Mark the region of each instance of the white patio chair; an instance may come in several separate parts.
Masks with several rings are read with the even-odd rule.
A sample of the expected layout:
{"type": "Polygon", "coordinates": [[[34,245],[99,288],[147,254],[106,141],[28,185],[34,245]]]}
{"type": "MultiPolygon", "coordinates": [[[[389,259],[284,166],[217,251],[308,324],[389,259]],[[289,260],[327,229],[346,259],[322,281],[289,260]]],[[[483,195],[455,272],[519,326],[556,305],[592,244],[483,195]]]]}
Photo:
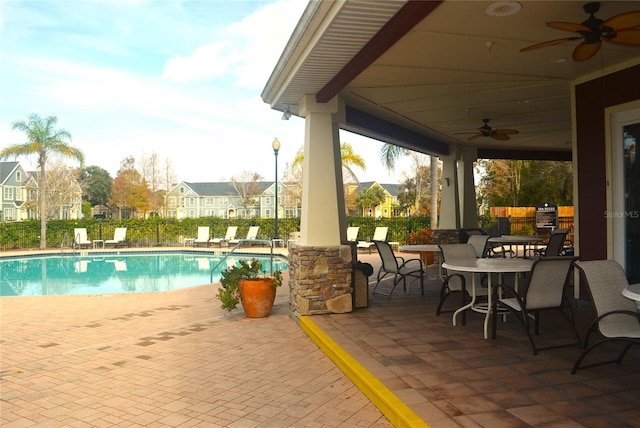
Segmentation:
{"type": "Polygon", "coordinates": [[[579,261],[574,264],[581,273],[581,284],[586,283],[595,309],[597,318],[593,321],[586,333],[583,343],[583,351],[574,364],[571,373],[574,374],[579,370],[612,363],[620,364],[629,349],[635,344],[640,344],[640,313],[638,313],[635,301],[622,296],[622,291],[629,285],[623,268],[615,260],[599,260],[597,261],[579,261]],[[602,345],[614,342],[621,342],[625,345],[616,359],[596,362],[586,365],[581,365],[586,356],[602,345]],[[597,331],[602,335],[602,339],[589,346],[590,336],[597,331]]]}
{"type": "Polygon", "coordinates": [[[86,228],[75,228],[74,231],[74,235],[73,248],[82,248],[82,246],[86,246],[88,247],[92,245],[92,241],[87,239],[87,233],[86,228]]]}
{"type": "Polygon", "coordinates": [[[505,309],[513,313],[521,324],[527,337],[533,355],[537,355],[538,350],[580,345],[579,337],[575,327],[571,302],[567,296],[566,290],[576,257],[559,257],[542,257],[535,261],[532,267],[530,279],[524,293],[517,292],[514,288],[504,284],[500,284],[492,289],[492,338],[496,339],[497,321],[498,310],[505,309]],[[559,344],[542,347],[536,346],[530,330],[530,319],[534,320],[534,331],[536,335],[540,335],[540,311],[549,309],[559,310],[569,322],[574,341],[567,344],[559,344]]]}
{"type": "Polygon", "coordinates": [[[222,243],[228,243],[235,239],[235,236],[237,232],[238,227],[236,226],[229,226],[227,229],[226,233],[224,238],[213,238],[209,241],[211,244],[215,244],[222,248],[222,243]]]}
{"type": "Polygon", "coordinates": [[[110,240],[105,240],[104,242],[105,246],[108,245],[113,245],[116,247],[126,245],[126,236],[127,228],[125,227],[119,227],[121,228],[116,228],[114,232],[114,238],[110,240]]]}
{"type": "Polygon", "coordinates": [[[198,229],[198,233],[197,238],[194,239],[194,246],[198,246],[200,244],[205,244],[209,247],[210,234],[210,230],[209,226],[199,226],[198,229]]]}
{"type": "Polygon", "coordinates": [[[357,246],[356,244],[357,249],[367,249],[371,254],[371,248],[375,246],[374,241],[386,241],[388,231],[388,227],[376,227],[372,241],[358,241],[357,246]]]}

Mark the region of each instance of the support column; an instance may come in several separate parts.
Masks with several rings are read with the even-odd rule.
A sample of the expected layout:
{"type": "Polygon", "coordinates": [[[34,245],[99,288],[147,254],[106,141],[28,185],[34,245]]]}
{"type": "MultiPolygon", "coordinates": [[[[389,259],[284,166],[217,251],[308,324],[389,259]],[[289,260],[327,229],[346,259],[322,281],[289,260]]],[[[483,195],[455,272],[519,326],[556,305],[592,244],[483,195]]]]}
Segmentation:
{"type": "Polygon", "coordinates": [[[340,146],[338,124],[334,122],[338,112],[338,102],[337,97],[327,103],[317,103],[314,95],[305,95],[300,102],[298,111],[305,119],[305,137],[304,152],[301,227],[301,237],[298,243],[290,245],[289,260],[289,280],[291,312],[294,319],[304,315],[351,312],[353,305],[352,294],[353,261],[352,248],[348,245],[341,245],[341,232],[345,227],[340,146]]]}
{"type": "Polygon", "coordinates": [[[301,245],[340,245],[340,228],[338,199],[343,197],[342,188],[337,186],[336,174],[341,171],[340,148],[338,133],[334,131],[332,115],[338,111],[337,97],[325,104],[317,103],[314,95],[305,95],[299,105],[299,113],[305,117],[305,136],[303,170],[302,208],[301,223],[301,245]]]}
{"type": "Polygon", "coordinates": [[[438,229],[460,229],[460,207],[458,193],[457,152],[457,148],[452,147],[450,155],[441,158],[443,163],[441,202],[440,215],[438,229]]]}
{"type": "Polygon", "coordinates": [[[474,178],[473,164],[477,159],[477,149],[474,147],[466,147],[461,150],[461,161],[458,162],[459,185],[460,197],[461,227],[464,229],[473,229],[478,228],[478,217],[474,178]]]}

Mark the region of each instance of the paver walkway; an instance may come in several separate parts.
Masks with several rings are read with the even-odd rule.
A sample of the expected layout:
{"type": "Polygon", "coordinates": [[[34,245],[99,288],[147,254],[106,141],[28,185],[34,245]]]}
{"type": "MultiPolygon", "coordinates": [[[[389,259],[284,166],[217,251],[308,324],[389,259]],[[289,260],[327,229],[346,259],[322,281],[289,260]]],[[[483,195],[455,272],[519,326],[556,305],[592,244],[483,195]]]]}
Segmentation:
{"type": "Polygon", "coordinates": [[[280,288],[272,316],[262,319],[247,319],[241,309],[229,315],[219,308],[214,284],[168,292],[118,295],[0,297],[0,374],[1,378],[0,427],[54,426],[243,427],[285,427],[390,426],[385,417],[321,351],[289,316],[287,288],[280,288]]]}

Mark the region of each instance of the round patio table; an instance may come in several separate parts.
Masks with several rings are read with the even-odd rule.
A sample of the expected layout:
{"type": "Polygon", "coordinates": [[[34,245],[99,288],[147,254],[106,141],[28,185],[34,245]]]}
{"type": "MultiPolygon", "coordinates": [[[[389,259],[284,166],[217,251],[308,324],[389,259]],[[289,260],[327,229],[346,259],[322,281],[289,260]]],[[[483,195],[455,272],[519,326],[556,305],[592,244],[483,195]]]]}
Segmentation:
{"type": "MultiPolygon", "coordinates": [[[[513,245],[523,245],[523,255],[526,259],[527,251],[527,245],[529,244],[542,242],[543,238],[536,236],[507,235],[503,235],[499,237],[492,237],[488,239],[488,242],[493,243],[504,245],[508,245],[509,249],[512,254],[518,254],[511,251],[513,245]]],[[[503,256],[504,258],[504,251],[503,256]]]]}
{"type": "Polygon", "coordinates": [[[500,276],[505,273],[515,273],[515,285],[516,291],[518,286],[518,273],[531,271],[535,259],[515,258],[477,258],[462,261],[448,262],[445,261],[442,265],[443,268],[458,271],[474,273],[488,273],[488,301],[486,305],[479,305],[476,301],[476,275],[472,275],[472,289],[471,302],[456,310],[453,315],[453,324],[455,327],[457,315],[465,310],[470,309],[476,312],[485,313],[484,330],[484,338],[488,339],[488,328],[490,315],[492,304],[492,279],[491,273],[496,273],[500,276]]]}
{"type": "MultiPolygon", "coordinates": [[[[412,245],[404,245],[399,247],[399,250],[403,252],[416,253],[420,253],[420,256],[424,264],[426,269],[428,266],[427,260],[429,252],[435,253],[441,251],[440,247],[436,244],[414,244],[412,245]]],[[[438,257],[438,278],[442,279],[442,272],[441,259],[442,258],[438,257]]],[[[428,278],[431,279],[436,279],[434,278],[428,278]]]]}
{"type": "Polygon", "coordinates": [[[629,285],[622,291],[622,295],[637,302],[640,302],[640,283],[636,284],[629,285]]]}

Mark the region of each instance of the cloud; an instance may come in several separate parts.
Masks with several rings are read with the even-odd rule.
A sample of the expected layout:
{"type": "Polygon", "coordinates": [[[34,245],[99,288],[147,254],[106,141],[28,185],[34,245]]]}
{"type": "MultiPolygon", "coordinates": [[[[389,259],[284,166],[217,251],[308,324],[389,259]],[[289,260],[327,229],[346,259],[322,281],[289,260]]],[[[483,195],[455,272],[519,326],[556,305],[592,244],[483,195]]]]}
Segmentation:
{"type": "Polygon", "coordinates": [[[171,58],[166,63],[162,77],[174,81],[210,80],[227,75],[234,76],[236,86],[247,88],[261,88],[266,82],[296,24],[302,13],[305,2],[298,0],[285,0],[265,5],[239,22],[231,23],[221,30],[216,41],[196,48],[191,55],[171,58]]]}

